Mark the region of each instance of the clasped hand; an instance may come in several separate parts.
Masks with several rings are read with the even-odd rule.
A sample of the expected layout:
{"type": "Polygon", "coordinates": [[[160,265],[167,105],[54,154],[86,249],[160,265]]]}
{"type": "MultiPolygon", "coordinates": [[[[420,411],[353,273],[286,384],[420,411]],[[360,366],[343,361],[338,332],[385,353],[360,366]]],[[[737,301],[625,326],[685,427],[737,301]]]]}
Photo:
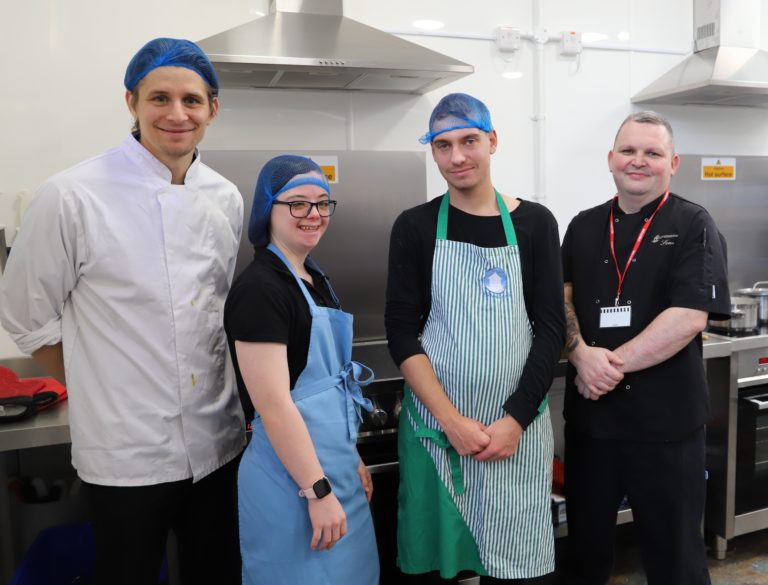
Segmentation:
{"type": "Polygon", "coordinates": [[[507,415],[487,426],[476,420],[459,415],[451,424],[446,426],[445,431],[447,438],[458,454],[464,456],[468,455],[479,461],[494,461],[506,459],[512,456],[515,452],[523,431],[522,427],[511,416],[507,415]]]}
{"type": "Polygon", "coordinates": [[[624,365],[624,361],[615,353],[605,348],[584,346],[571,355],[571,360],[577,371],[575,382],[578,391],[584,398],[595,400],[613,390],[619,382],[623,379],[624,375],[620,368],[624,365]]]}

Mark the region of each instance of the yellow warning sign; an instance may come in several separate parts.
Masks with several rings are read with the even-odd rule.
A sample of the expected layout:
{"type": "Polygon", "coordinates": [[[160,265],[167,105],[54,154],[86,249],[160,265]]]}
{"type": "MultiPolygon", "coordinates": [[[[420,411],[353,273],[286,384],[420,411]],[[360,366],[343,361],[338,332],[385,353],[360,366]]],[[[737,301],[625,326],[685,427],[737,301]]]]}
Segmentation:
{"type": "Polygon", "coordinates": [[[736,180],[736,162],[735,158],[702,158],[702,180],[736,180]]]}
{"type": "Polygon", "coordinates": [[[321,165],[320,167],[325,175],[329,183],[336,183],[336,166],[329,166],[321,165]]]}
{"type": "Polygon", "coordinates": [[[330,184],[337,184],[339,181],[339,160],[337,155],[309,155],[309,158],[313,160],[322,170],[330,184]]]}

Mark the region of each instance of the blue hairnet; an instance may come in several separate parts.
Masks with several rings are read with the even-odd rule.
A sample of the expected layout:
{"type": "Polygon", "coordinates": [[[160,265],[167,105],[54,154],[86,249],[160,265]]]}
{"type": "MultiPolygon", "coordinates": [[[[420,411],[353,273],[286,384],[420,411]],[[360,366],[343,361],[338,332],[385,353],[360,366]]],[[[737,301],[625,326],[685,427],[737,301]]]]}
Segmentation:
{"type": "Polygon", "coordinates": [[[124,84],[127,90],[133,92],[137,84],[149,73],[156,68],[166,66],[184,67],[198,73],[211,89],[213,96],[217,96],[219,87],[218,77],[212,64],[204,52],[194,43],[187,40],[167,38],[157,38],[145,44],[134,56],[127,67],[124,79],[124,84]]]}
{"type": "Polygon", "coordinates": [[[280,155],[268,161],[260,171],[256,185],[248,228],[248,236],[251,243],[257,247],[265,247],[269,242],[269,220],[274,200],[282,193],[297,186],[309,184],[320,186],[330,195],[330,188],[324,173],[317,163],[306,157],[295,155],[280,155]]]}
{"type": "Polygon", "coordinates": [[[459,93],[454,93],[443,97],[433,110],[429,122],[429,131],[418,139],[423,144],[429,144],[437,135],[453,130],[467,128],[476,128],[488,133],[493,130],[490,113],[488,109],[483,102],[467,94],[459,93]]]}

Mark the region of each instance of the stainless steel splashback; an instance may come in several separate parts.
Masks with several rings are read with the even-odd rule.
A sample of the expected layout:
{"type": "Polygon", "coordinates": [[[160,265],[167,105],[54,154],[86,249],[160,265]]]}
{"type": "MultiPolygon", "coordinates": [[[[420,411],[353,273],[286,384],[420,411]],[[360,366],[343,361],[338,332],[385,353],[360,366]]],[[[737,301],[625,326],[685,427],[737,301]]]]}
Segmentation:
{"type": "MultiPolygon", "coordinates": [[[[402,210],[426,202],[426,177],[425,156],[424,152],[344,151],[294,151],[293,153],[313,157],[338,157],[338,183],[331,184],[332,195],[339,203],[328,230],[312,256],[328,275],[344,309],[354,315],[356,343],[385,339],[384,311],[389,235],[394,221],[402,210]]],[[[247,228],[257,176],[264,163],[283,151],[204,151],[201,159],[237,185],[244,198],[244,229],[236,269],[238,275],[252,259],[253,250],[247,238],[247,228]]]]}
{"type": "Polygon", "coordinates": [[[701,179],[702,169],[702,156],[710,158],[725,158],[727,154],[713,155],[681,155],[680,168],[672,180],[671,189],[687,199],[703,205],[710,213],[727,241],[729,280],[731,290],[751,286],[755,281],[768,279],[768,157],[754,156],[729,157],[736,159],[736,181],[706,181],[701,179]]]}

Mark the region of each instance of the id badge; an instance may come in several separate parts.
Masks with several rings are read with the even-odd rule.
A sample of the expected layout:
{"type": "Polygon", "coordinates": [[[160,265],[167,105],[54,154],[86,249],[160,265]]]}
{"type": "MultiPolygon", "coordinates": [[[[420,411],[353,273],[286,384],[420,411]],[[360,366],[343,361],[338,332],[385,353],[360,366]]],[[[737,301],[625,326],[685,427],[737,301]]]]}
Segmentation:
{"type": "Polygon", "coordinates": [[[630,326],[631,320],[631,305],[625,305],[623,306],[604,307],[600,309],[600,328],[626,327],[630,326]]]}

